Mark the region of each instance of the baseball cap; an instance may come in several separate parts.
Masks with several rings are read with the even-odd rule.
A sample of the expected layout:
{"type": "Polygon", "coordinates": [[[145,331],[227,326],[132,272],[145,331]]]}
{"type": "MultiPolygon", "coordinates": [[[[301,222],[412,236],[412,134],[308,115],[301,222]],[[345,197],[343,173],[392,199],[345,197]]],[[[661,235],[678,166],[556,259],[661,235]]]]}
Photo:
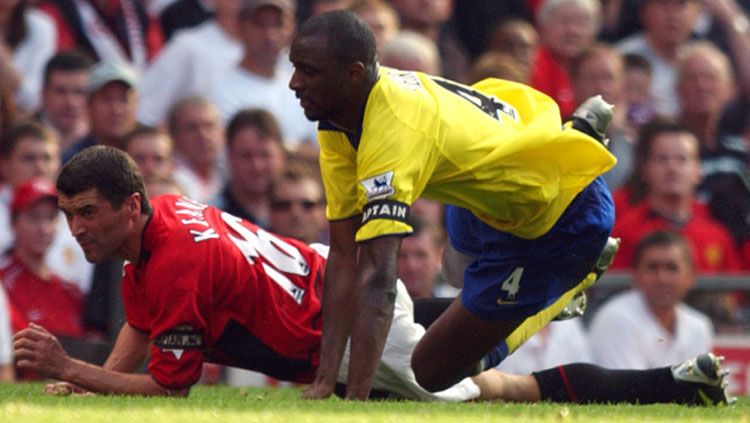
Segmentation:
{"type": "Polygon", "coordinates": [[[53,184],[46,179],[37,177],[27,181],[17,186],[14,191],[11,203],[11,212],[14,214],[29,207],[35,203],[44,199],[57,199],[57,192],[53,184]]]}
{"type": "Polygon", "coordinates": [[[264,6],[270,6],[278,8],[283,12],[293,14],[295,11],[295,5],[293,0],[241,0],[240,10],[240,14],[249,14],[253,12],[257,9],[264,6]]]}
{"type": "Polygon", "coordinates": [[[124,83],[130,87],[135,87],[137,83],[137,75],[135,70],[126,64],[114,62],[99,62],[93,69],[90,75],[87,87],[88,95],[96,92],[107,84],[115,81],[124,83]]]}

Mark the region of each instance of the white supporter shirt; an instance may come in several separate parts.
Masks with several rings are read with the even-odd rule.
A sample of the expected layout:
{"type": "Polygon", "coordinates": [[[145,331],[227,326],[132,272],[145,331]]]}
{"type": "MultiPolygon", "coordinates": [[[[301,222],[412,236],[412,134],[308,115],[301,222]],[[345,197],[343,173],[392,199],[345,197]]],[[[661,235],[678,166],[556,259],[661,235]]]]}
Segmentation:
{"type": "MultiPolygon", "coordinates": [[[[226,177],[224,173],[217,168],[210,180],[206,180],[201,177],[191,168],[179,160],[176,160],[175,168],[173,172],[173,177],[178,186],[183,190],[182,194],[187,197],[202,203],[207,204],[220,192],[225,183],[226,177]]],[[[220,159],[221,164],[226,162],[220,159]]]]}
{"type": "Polygon", "coordinates": [[[239,67],[230,70],[224,76],[214,92],[212,99],[213,103],[219,108],[223,121],[228,122],[235,113],[242,109],[249,108],[261,108],[270,112],[278,120],[286,147],[294,148],[302,142],[315,143],[317,138],[317,123],[312,122],[307,119],[294,93],[288,86],[293,70],[291,63],[285,53],[280,58],[273,78],[269,79],[249,72],[239,67]]]}
{"type": "Polygon", "coordinates": [[[13,51],[13,65],[22,77],[20,85],[16,93],[15,99],[18,106],[25,111],[32,112],[39,108],[41,101],[41,90],[44,70],[48,61],[56,51],[57,41],[57,34],[54,22],[44,13],[33,9],[28,9],[24,17],[27,28],[27,35],[13,51]]]}
{"type": "Polygon", "coordinates": [[[164,120],[169,110],[175,102],[186,97],[197,95],[208,98],[221,77],[240,62],[244,50],[241,44],[229,35],[212,19],[192,29],[179,31],[167,44],[158,56],[142,75],[139,84],[140,95],[137,114],[139,122],[149,125],[158,125],[164,120]]]}
{"type": "MultiPolygon", "coordinates": [[[[64,279],[77,285],[84,294],[88,293],[91,285],[94,266],[86,260],[83,250],[72,235],[62,212],[59,213],[55,236],[45,258],[45,263],[53,273],[64,279]]],[[[12,191],[8,185],[3,185],[0,189],[0,255],[13,246],[14,238],[11,225],[10,203],[12,196],[12,191]]]]}
{"type": "Polygon", "coordinates": [[[678,115],[679,111],[678,99],[675,87],[676,86],[677,70],[654,51],[649,45],[643,33],[637,33],[623,40],[616,45],[616,49],[623,55],[632,53],[640,55],[650,63],[652,70],[652,78],[650,90],[652,104],[655,110],[661,115],[674,117],[678,115]]]}
{"type": "Polygon", "coordinates": [[[583,362],[592,362],[589,344],[585,330],[579,318],[561,321],[553,321],[541,329],[496,367],[500,371],[516,374],[528,374],[564,364],[583,362]]]}
{"type": "Polygon", "coordinates": [[[674,335],[669,333],[654,317],[640,292],[635,289],[617,295],[604,304],[594,316],[589,329],[589,338],[595,363],[608,368],[621,368],[644,369],[674,365],[700,354],[710,351],[713,345],[713,328],[709,318],[684,304],[677,305],[676,326],[674,335]]]}

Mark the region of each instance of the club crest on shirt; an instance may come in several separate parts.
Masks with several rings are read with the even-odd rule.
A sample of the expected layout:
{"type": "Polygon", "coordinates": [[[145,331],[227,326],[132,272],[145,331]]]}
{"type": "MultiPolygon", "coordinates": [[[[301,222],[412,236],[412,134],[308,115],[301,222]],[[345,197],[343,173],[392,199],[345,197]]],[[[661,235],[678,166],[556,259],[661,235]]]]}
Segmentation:
{"type": "Polygon", "coordinates": [[[363,180],[360,183],[363,187],[365,189],[368,202],[375,200],[388,198],[395,193],[395,189],[392,186],[392,182],[394,174],[393,171],[389,171],[363,180]]]}

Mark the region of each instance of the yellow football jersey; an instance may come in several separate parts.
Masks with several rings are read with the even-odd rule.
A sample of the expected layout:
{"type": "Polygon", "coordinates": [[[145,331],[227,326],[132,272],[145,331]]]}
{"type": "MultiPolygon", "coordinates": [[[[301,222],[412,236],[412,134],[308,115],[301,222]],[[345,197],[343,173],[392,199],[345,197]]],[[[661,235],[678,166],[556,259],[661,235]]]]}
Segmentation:
{"type": "Polygon", "coordinates": [[[411,233],[411,228],[407,222],[408,210],[413,201],[422,196],[468,209],[483,221],[495,228],[528,239],[539,237],[551,228],[575,196],[599,175],[613,167],[616,161],[601,143],[574,129],[562,127],[558,107],[551,98],[525,85],[497,79],[487,79],[470,87],[421,73],[381,68],[380,77],[368,97],[361,125],[357,133],[347,133],[324,121],[319,124],[320,161],[327,198],[327,217],[331,220],[340,220],[362,213],[362,223],[356,237],[359,242],[380,236],[411,233]]]}

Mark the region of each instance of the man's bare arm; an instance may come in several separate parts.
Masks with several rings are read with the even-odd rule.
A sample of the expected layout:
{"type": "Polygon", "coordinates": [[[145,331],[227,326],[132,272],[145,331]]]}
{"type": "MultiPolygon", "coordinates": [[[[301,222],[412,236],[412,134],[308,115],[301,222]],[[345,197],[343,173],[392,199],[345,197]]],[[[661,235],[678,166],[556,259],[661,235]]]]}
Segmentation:
{"type": "Polygon", "coordinates": [[[31,323],[29,327],[17,333],[14,337],[14,348],[18,367],[30,369],[45,377],[52,378],[67,382],[84,389],[93,392],[109,394],[136,395],[152,396],[157,395],[167,395],[186,396],[190,388],[172,391],[160,386],[150,375],[126,373],[92,365],[70,357],[66,354],[56,337],[40,326],[31,323]]]}
{"type": "Polygon", "coordinates": [[[355,235],[360,223],[360,215],[347,220],[331,222],[329,226],[331,243],[325,271],[322,304],[323,329],[321,342],[320,361],[315,380],[303,393],[303,398],[312,399],[320,399],[329,397],[333,392],[344,349],[355,318],[354,300],[357,290],[357,263],[358,247],[355,241],[355,235]]]}
{"type": "Polygon", "coordinates": [[[128,373],[134,373],[142,366],[148,356],[149,341],[148,334],[138,330],[125,323],[122,328],[119,334],[111,352],[103,366],[104,370],[105,369],[128,373]]]}
{"type": "Polygon", "coordinates": [[[357,299],[358,309],[357,318],[351,334],[351,358],[348,372],[347,399],[367,400],[375,374],[378,367],[392,319],[396,292],[396,282],[397,260],[401,237],[383,237],[369,241],[361,247],[361,253],[359,259],[359,291],[357,299]]]}

